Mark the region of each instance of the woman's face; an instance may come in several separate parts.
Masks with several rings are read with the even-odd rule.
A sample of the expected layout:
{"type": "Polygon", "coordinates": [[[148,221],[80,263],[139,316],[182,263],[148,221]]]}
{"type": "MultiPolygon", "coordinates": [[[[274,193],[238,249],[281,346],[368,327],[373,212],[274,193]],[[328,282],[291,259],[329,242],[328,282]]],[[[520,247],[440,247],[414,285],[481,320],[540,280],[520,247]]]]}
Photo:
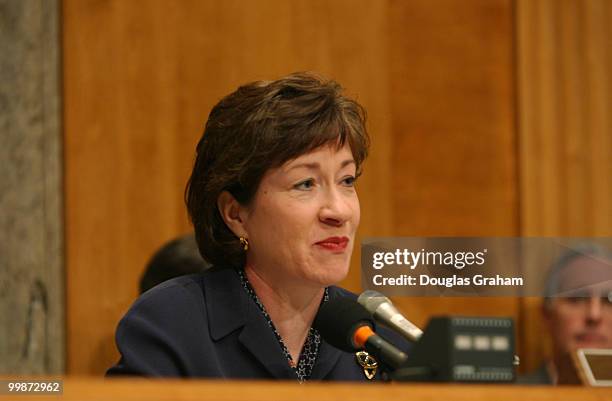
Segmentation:
{"type": "Polygon", "coordinates": [[[299,284],[316,287],[326,286],[338,283],[347,275],[356,231],[360,218],[360,205],[354,185],[356,168],[350,148],[346,145],[340,149],[334,145],[322,147],[288,162],[276,169],[272,169],[265,174],[252,202],[243,214],[243,225],[250,243],[246,263],[268,282],[299,284]]]}

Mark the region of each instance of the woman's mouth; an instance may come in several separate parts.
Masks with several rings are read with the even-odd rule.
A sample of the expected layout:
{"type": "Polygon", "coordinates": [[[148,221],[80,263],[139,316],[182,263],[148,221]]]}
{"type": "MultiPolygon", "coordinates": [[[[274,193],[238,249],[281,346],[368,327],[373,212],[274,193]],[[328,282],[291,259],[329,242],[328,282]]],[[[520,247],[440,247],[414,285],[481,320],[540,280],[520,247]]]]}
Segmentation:
{"type": "Polygon", "coordinates": [[[330,237],[316,243],[314,244],[327,250],[333,251],[340,252],[344,251],[347,247],[349,242],[349,237],[330,237]]]}

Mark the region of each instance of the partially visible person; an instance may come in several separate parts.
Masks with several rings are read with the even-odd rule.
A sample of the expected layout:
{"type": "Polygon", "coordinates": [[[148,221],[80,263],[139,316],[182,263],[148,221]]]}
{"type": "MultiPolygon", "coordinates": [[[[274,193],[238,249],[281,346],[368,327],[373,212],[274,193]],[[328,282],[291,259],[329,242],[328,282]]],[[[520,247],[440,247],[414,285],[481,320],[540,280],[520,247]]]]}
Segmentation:
{"type": "Polygon", "coordinates": [[[194,234],[188,234],[169,241],[156,251],[147,264],[139,283],[139,288],[141,294],[161,283],[175,277],[204,271],[210,265],[201,257],[195,238],[194,234]]]}
{"type": "Polygon", "coordinates": [[[551,269],[547,280],[546,297],[542,307],[542,315],[552,341],[552,358],[533,373],[520,378],[519,382],[525,384],[570,384],[575,383],[576,378],[571,356],[579,348],[612,348],[612,255],[607,251],[598,247],[583,247],[568,252],[558,259],[551,269]]]}

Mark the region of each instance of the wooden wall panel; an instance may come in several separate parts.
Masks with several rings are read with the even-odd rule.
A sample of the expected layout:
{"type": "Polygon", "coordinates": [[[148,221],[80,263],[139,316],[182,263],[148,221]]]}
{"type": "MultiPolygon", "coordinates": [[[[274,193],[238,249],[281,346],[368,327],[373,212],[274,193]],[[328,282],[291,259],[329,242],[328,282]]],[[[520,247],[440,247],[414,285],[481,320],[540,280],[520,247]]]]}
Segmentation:
{"type": "MultiPolygon", "coordinates": [[[[394,226],[393,234],[399,236],[513,236],[518,235],[518,190],[516,164],[513,52],[513,2],[505,0],[462,1],[450,0],[432,2],[423,1],[393,1],[390,13],[390,76],[393,82],[391,93],[391,108],[393,149],[392,154],[394,226]]],[[[519,316],[517,299],[489,298],[404,298],[395,300],[416,323],[423,325],[432,314],[494,315],[519,316]]]]}
{"type": "Polygon", "coordinates": [[[404,235],[453,236],[475,236],[484,235],[511,236],[518,232],[514,125],[513,34],[512,2],[504,0],[470,2],[446,0],[432,7],[428,1],[394,2],[392,25],[397,31],[392,34],[392,53],[397,59],[391,63],[391,75],[394,81],[392,94],[393,137],[394,141],[393,164],[398,174],[394,174],[394,206],[401,213],[396,222],[395,231],[404,235]]]}
{"type": "MultiPolygon", "coordinates": [[[[520,184],[521,204],[520,212],[521,234],[525,236],[612,236],[612,122],[610,114],[612,107],[612,49],[610,41],[612,34],[612,4],[606,0],[535,1],[517,0],[517,69],[518,79],[520,184]]],[[[541,323],[540,300],[526,298],[523,305],[524,344],[530,351],[522,361],[527,368],[535,368],[547,353],[547,345],[541,334],[544,330],[541,323]]]]}
{"type": "MultiPolygon", "coordinates": [[[[368,108],[374,145],[367,172],[361,181],[363,209],[380,211],[362,218],[362,232],[382,235],[390,226],[388,135],[385,21],[385,3],[366,1],[226,1],[97,1],[65,0],[63,12],[66,168],[66,203],[68,334],[68,372],[76,374],[99,374],[118,358],[111,339],[117,322],[136,296],[137,280],[149,256],[164,241],[189,228],[181,196],[193,160],[194,148],[211,106],[240,84],[250,80],[275,78],[297,70],[314,70],[338,80],[368,108]]],[[[346,284],[352,288],[358,287],[359,272],[357,263],[346,284]]]]}

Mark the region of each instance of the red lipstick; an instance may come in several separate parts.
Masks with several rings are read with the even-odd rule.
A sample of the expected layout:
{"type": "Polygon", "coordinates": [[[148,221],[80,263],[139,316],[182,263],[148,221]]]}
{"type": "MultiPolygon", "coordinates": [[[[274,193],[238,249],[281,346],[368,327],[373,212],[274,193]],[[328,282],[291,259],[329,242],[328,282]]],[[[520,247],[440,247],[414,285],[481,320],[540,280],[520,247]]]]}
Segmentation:
{"type": "Polygon", "coordinates": [[[314,244],[328,250],[333,251],[340,251],[340,252],[345,250],[349,242],[349,237],[330,237],[318,242],[314,244]]]}

